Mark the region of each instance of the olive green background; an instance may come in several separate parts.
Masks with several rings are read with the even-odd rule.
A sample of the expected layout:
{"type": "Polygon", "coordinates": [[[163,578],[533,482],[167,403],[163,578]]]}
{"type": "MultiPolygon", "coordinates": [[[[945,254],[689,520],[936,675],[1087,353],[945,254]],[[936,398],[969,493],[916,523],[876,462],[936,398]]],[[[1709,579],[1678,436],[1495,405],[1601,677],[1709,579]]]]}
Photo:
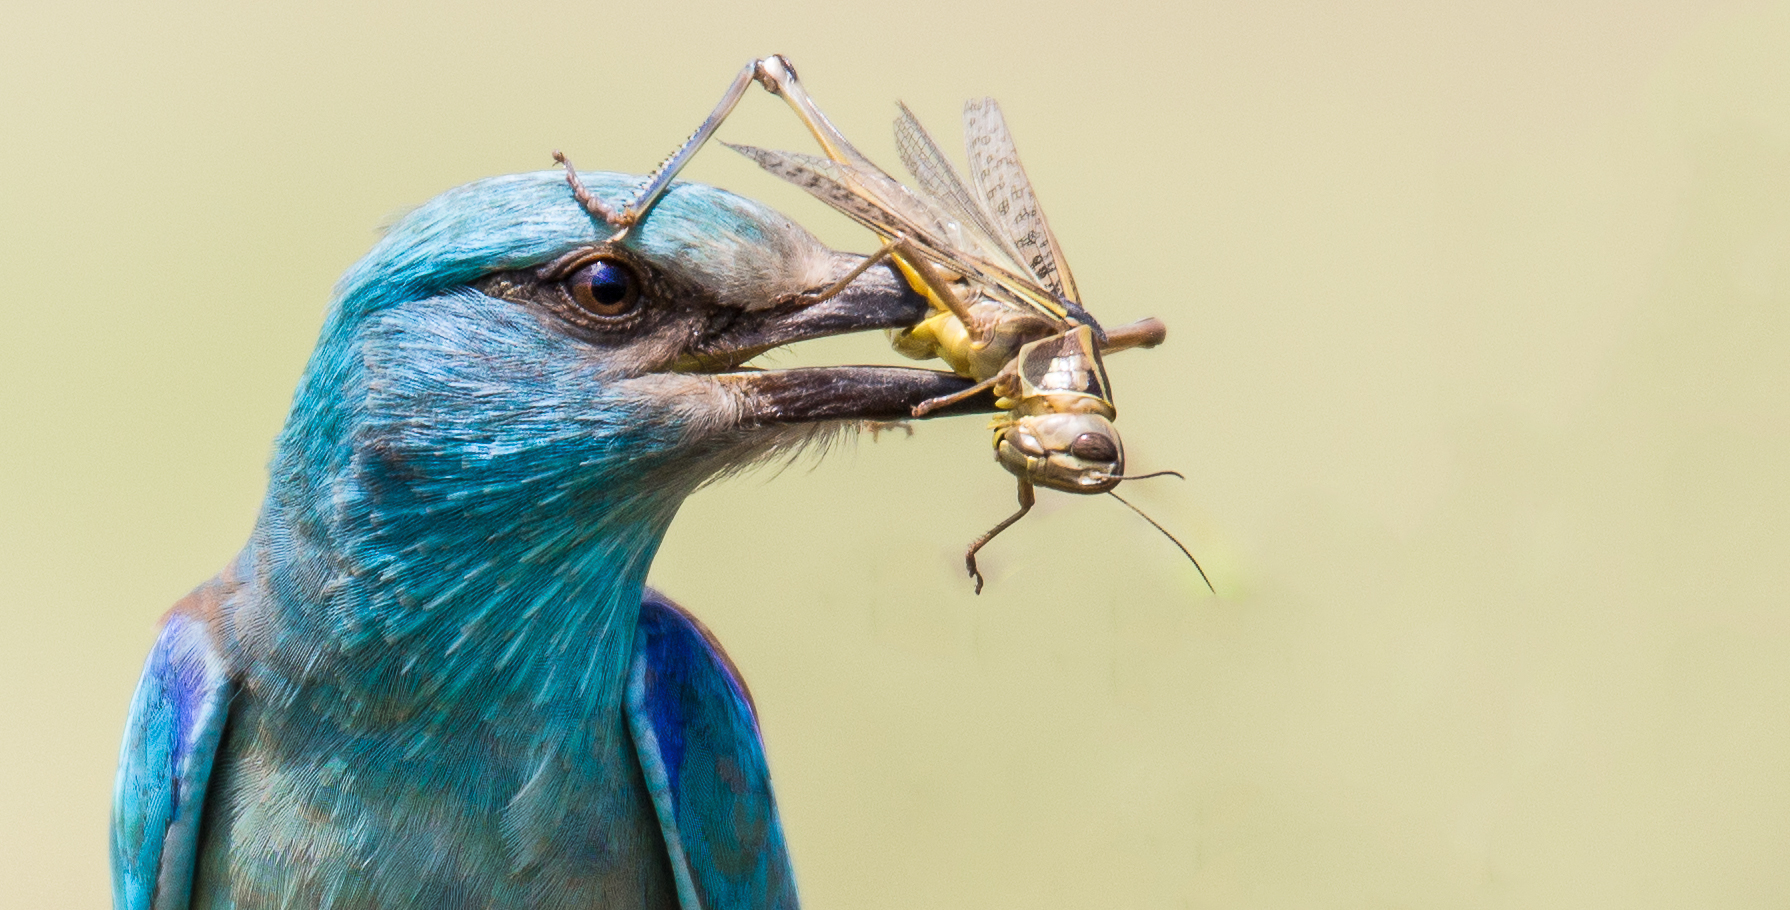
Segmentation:
{"type": "MultiPolygon", "coordinates": [[[[918,2],[849,8],[802,3],[386,5],[10,4],[0,28],[0,442],[0,642],[0,906],[87,909],[107,902],[104,840],[113,765],[125,707],[160,611],[231,558],[255,518],[268,453],[335,278],[396,214],[461,181],[546,166],[555,147],[586,167],[645,172],[687,135],[745,60],[780,50],[848,136],[893,168],[892,102],[904,98],[954,151],[962,98],[999,97],[1091,309],[1112,323],[1157,314],[1172,328],[1168,345],[1110,362],[1132,468],[1186,472],[1126,489],[1202,557],[1222,595],[1212,598],[1170,544],[1113,501],[1055,495],[988,550],[989,590],[975,598],[961,574],[961,546],[1013,507],[980,419],[935,422],[718,485],[689,500],[652,578],[714,625],[754,685],[805,900],[823,908],[1569,908],[1784,907],[1790,900],[1790,336],[1790,9],[1784,5],[1647,3],[1009,4],[918,2]]],[[[869,250],[869,236],[717,146],[687,173],[777,205],[841,248],[869,250]]],[[[806,151],[806,138],[780,103],[755,91],[723,137],[806,151]]],[[[878,336],[802,346],[774,364],[896,360],[878,336]]]]}

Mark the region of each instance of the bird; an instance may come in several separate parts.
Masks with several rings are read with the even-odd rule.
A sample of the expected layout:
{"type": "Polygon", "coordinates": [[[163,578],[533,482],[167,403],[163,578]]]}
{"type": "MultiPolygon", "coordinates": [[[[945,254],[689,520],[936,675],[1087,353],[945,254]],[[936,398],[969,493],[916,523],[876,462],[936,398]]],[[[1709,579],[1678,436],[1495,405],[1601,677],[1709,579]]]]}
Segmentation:
{"type": "MultiPolygon", "coordinates": [[[[131,703],[115,787],[110,842],[116,910],[307,908],[788,908],[798,899],[750,691],[715,637],[689,612],[644,584],[649,566],[682,501],[704,483],[874,421],[906,419],[915,403],[965,389],[969,381],[939,370],[862,366],[753,370],[752,356],[812,337],[914,325],[929,307],[895,270],[825,246],[794,221],[755,201],[698,183],[675,183],[638,222],[618,231],[579,199],[623,201],[642,178],[566,167],[479,180],[443,193],[397,221],[339,281],[270,460],[268,492],[244,549],[165,616],[131,703]]],[[[992,399],[974,399],[941,414],[992,410],[992,399]]]]}

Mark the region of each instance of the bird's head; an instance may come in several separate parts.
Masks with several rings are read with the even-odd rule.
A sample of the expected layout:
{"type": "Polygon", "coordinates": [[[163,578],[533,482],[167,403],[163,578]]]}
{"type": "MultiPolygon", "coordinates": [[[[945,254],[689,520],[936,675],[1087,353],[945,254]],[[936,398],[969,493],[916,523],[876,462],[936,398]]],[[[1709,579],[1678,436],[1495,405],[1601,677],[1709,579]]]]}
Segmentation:
{"type": "MultiPolygon", "coordinates": [[[[934,371],[855,367],[778,371],[743,370],[740,365],[763,350],[826,335],[911,324],[926,314],[926,303],[889,267],[872,268],[824,303],[809,300],[862,263],[862,257],[830,250],[790,219],[749,200],[701,185],[678,184],[619,243],[578,204],[559,172],[541,172],[488,179],[452,190],[408,214],[344,277],[276,456],[276,473],[317,479],[350,471],[358,484],[383,479],[448,509],[524,487],[539,500],[547,481],[572,498],[622,485],[680,495],[710,476],[852,420],[901,418],[918,401],[968,384],[934,371]]],[[[637,178],[591,173],[583,180],[594,193],[619,198],[637,178]]]]}
{"type": "MultiPolygon", "coordinates": [[[[387,642],[413,622],[457,629],[437,607],[449,599],[535,603],[576,594],[582,578],[617,577],[636,588],[682,498],[709,478],[852,421],[903,418],[919,400],[964,389],[969,381],[930,370],[858,367],[755,371],[740,366],[762,350],[820,336],[913,324],[928,305],[887,265],[867,270],[838,295],[814,304],[809,296],[849,274],[863,258],[829,250],[793,221],[750,200],[698,184],[678,184],[619,242],[580,205],[560,172],[490,178],[449,191],[403,217],[342,280],[277,447],[269,496],[253,550],[290,604],[360,604],[383,618],[387,642]]],[[[638,178],[584,174],[588,189],[611,200],[627,195],[638,178]]]]}

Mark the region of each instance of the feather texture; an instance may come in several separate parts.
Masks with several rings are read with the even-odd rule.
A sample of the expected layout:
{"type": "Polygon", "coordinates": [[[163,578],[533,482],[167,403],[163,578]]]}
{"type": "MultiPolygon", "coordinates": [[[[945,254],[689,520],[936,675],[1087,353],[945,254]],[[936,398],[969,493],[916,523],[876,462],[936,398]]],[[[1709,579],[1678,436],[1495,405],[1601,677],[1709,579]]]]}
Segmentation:
{"type": "MultiPolygon", "coordinates": [[[[118,908],[674,908],[715,910],[795,904],[756,727],[719,650],[700,648],[662,600],[640,627],[646,570],[685,496],[712,477],[831,433],[835,426],[759,426],[743,420],[739,396],[705,377],[645,369],[670,340],[604,341],[557,328],[547,313],[472,289],[484,275],[535,267],[608,236],[573,199],[558,171],[485,180],[444,194],[403,217],[342,280],[272,458],[269,491],[250,541],[230,572],[167,621],[135,698],[120,767],[113,846],[118,908]],[[740,792],[688,787],[692,772],[661,774],[652,791],[635,747],[637,731],[687,735],[733,751],[751,783],[740,792]],[[649,680],[640,704],[689,704],[688,725],[628,727],[629,675],[649,680]],[[726,849],[714,837],[734,819],[752,819],[756,840],[726,849]]],[[[625,250],[703,327],[826,283],[831,253],[782,215],[716,189],[678,184],[628,237],[625,250]]],[[[635,179],[594,173],[582,179],[597,194],[616,199],[635,179]]]]}

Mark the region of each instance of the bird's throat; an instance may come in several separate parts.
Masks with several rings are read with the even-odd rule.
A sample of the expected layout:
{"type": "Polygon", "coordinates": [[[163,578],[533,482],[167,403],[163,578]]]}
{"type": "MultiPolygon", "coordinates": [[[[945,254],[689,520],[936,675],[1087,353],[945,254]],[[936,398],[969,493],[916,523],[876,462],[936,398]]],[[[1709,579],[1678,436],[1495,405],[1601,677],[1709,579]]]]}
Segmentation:
{"type": "Polygon", "coordinates": [[[319,508],[294,509],[271,498],[240,569],[246,584],[230,609],[229,639],[257,678],[249,682],[274,701],[312,701],[312,709],[345,726],[381,728],[478,724],[504,712],[577,712],[593,718],[617,710],[647,570],[683,495],[662,491],[629,496],[569,495],[554,504],[526,495],[509,505],[487,501],[463,510],[439,502],[419,509],[388,501],[386,509],[342,508],[354,495],[333,495],[319,508]]]}

